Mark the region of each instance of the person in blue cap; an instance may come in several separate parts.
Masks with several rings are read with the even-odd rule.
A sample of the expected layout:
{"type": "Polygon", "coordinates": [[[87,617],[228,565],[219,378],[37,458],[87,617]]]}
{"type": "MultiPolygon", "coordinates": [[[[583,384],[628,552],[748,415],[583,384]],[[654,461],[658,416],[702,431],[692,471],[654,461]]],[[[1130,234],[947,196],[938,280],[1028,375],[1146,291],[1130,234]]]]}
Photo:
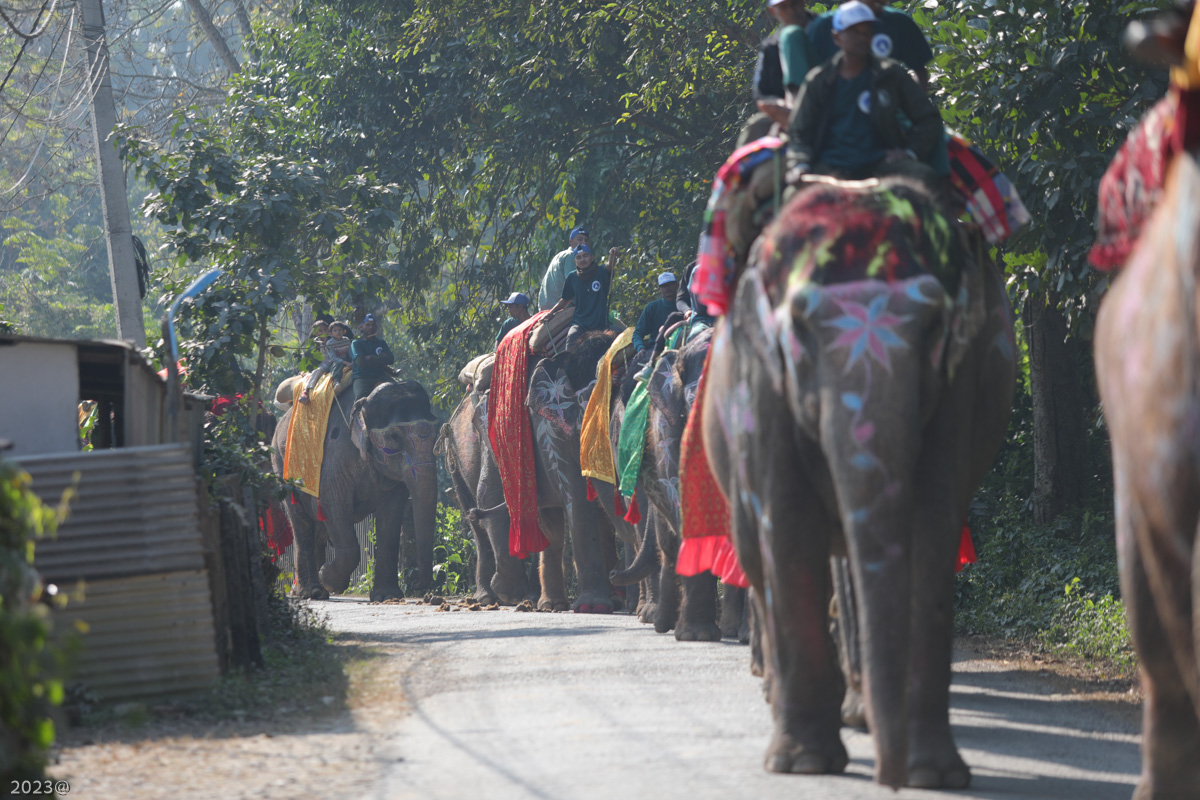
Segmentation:
{"type": "Polygon", "coordinates": [[[822,66],[810,72],[789,127],[789,182],[797,182],[805,172],[850,179],[902,175],[925,182],[933,191],[939,191],[939,183],[933,169],[928,164],[942,138],[942,118],[923,89],[900,62],[876,57],[872,47],[876,18],[869,6],[859,0],[849,0],[838,7],[832,18],[833,37],[840,51],[822,66]]]}
{"type": "Polygon", "coordinates": [[[615,246],[609,250],[607,266],[597,266],[590,245],[580,244],[574,250],[574,271],[567,276],[560,299],[551,310],[552,315],[574,303],[574,311],[566,342],[568,351],[577,337],[583,332],[606,329],[608,325],[608,301],[611,284],[620,252],[615,246]]]}
{"type": "Polygon", "coordinates": [[[586,229],[582,227],[577,227],[569,233],[569,247],[555,255],[545,273],[540,286],[538,302],[538,311],[544,311],[552,308],[562,295],[562,290],[568,275],[575,269],[574,260],[574,249],[580,245],[590,245],[590,238],[586,229]]]}
{"type": "Polygon", "coordinates": [[[679,285],[675,275],[671,272],[664,272],[657,277],[657,284],[662,296],[645,306],[635,326],[633,341],[634,352],[638,352],[653,344],[667,318],[678,309],[676,303],[679,285]]]}
{"type": "Polygon", "coordinates": [[[504,321],[495,339],[495,344],[498,346],[502,339],[511,331],[522,323],[529,319],[531,315],[528,309],[530,299],[526,294],[519,292],[514,292],[505,300],[500,301],[502,305],[505,305],[510,317],[504,321]]]}
{"type": "Polygon", "coordinates": [[[350,349],[352,368],[353,387],[356,401],[369,395],[374,388],[381,384],[394,380],[390,366],[394,361],[394,356],[385,341],[378,336],[378,324],[373,314],[367,314],[361,325],[361,337],[352,342],[350,349]]]}

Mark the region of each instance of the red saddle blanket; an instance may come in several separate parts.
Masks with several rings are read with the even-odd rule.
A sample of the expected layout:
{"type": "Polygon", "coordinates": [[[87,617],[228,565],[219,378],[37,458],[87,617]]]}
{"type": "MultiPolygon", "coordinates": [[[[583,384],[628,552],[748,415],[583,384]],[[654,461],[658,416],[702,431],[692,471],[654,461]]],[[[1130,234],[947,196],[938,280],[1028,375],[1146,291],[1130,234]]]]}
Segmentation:
{"type": "Polygon", "coordinates": [[[536,465],[531,421],[526,403],[530,353],[528,342],[534,327],[548,312],[541,312],[518,326],[499,343],[493,368],[488,405],[488,435],[499,468],[505,502],[510,516],[510,555],[521,558],[546,549],[549,545],[538,524],[536,465]]]}

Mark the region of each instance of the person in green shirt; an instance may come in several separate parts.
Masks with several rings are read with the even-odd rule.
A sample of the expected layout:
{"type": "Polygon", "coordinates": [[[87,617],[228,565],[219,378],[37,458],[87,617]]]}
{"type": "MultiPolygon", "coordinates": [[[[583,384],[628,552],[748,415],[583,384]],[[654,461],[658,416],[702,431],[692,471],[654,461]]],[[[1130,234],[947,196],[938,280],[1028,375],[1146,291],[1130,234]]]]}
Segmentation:
{"type": "Polygon", "coordinates": [[[378,324],[373,314],[367,314],[361,326],[361,337],[351,343],[350,353],[353,366],[352,370],[353,386],[356,401],[369,395],[374,388],[383,383],[393,381],[393,375],[389,366],[394,362],[394,356],[386,343],[378,335],[378,324]]]}
{"type": "Polygon", "coordinates": [[[529,319],[531,315],[528,309],[530,299],[525,293],[514,292],[506,300],[500,301],[502,305],[505,305],[510,317],[504,321],[495,339],[496,347],[506,335],[522,323],[529,319]]]}
{"type": "Polygon", "coordinates": [[[577,227],[569,233],[569,247],[555,255],[545,273],[539,289],[538,307],[539,311],[544,311],[553,307],[561,297],[563,288],[567,278],[575,269],[574,256],[575,248],[581,245],[590,245],[590,236],[584,227],[577,227]]]}

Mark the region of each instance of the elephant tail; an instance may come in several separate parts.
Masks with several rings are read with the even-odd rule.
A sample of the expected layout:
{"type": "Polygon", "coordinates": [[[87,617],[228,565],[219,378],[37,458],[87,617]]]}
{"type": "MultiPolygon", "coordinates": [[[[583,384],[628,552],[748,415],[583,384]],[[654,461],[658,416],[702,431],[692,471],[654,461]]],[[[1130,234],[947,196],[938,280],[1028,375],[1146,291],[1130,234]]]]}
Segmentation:
{"type": "Polygon", "coordinates": [[[658,549],[656,531],[656,526],[652,519],[646,526],[646,532],[641,546],[637,553],[633,563],[626,570],[613,570],[610,574],[610,582],[617,586],[625,586],[633,584],[650,577],[658,565],[658,549]]]}
{"type": "Polygon", "coordinates": [[[506,508],[506,504],[502,503],[494,507],[483,509],[476,507],[469,509],[466,516],[469,523],[473,524],[477,524],[483,519],[493,514],[500,512],[506,508]]]}

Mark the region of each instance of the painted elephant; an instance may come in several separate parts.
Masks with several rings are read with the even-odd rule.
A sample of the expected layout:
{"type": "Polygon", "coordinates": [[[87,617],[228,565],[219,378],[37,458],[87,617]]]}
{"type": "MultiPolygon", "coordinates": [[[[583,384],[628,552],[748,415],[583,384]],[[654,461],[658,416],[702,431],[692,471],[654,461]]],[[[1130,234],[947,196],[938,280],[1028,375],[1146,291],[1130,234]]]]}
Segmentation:
{"type": "Polygon", "coordinates": [[[844,771],[848,756],[839,735],[844,684],[828,625],[831,554],[848,554],[858,599],[867,716],[876,746],[875,780],[888,786],[965,787],[971,776],[954,743],[949,722],[955,555],[969,500],[1001,446],[1011,409],[1015,370],[1012,318],[996,267],[970,259],[961,231],[940,214],[927,191],[898,179],[877,185],[830,183],[808,187],[792,198],[756,244],[749,266],[738,280],[729,313],[716,330],[702,410],[706,451],[730,505],[735,549],[752,585],[775,727],[765,766],[775,772],[832,773],[844,771]]]}
{"type": "MultiPolygon", "coordinates": [[[[539,525],[551,546],[539,555],[540,609],[567,610],[563,556],[567,529],[571,530],[573,559],[581,591],[572,607],[578,611],[612,612],[616,600],[605,570],[615,563],[614,525],[587,496],[586,483],[580,471],[579,428],[595,376],[597,362],[613,339],[609,333],[583,336],[571,352],[539,361],[531,370],[527,401],[536,443],[539,525]]],[[[533,582],[527,581],[524,563],[509,554],[509,516],[496,459],[487,441],[487,395],[473,394],[463,401],[444,432],[447,459],[457,496],[478,541],[479,564],[476,581],[484,598],[514,604],[524,599],[533,582]]]]}
{"type": "Polygon", "coordinates": [[[611,613],[620,601],[607,575],[616,562],[615,531],[607,515],[588,498],[587,485],[580,468],[580,429],[599,363],[614,339],[612,332],[585,333],[573,343],[570,351],[538,361],[531,374],[526,404],[530,414],[535,445],[540,524],[551,545],[542,555],[540,573],[542,593],[538,607],[565,611],[567,604],[562,557],[567,531],[570,531],[574,565],[580,591],[571,608],[578,612],[611,613]]]}
{"type": "Polygon", "coordinates": [[[723,635],[717,621],[717,579],[709,572],[687,577],[677,575],[675,568],[681,539],[682,521],[679,471],[681,442],[688,414],[695,399],[697,387],[711,341],[711,331],[707,330],[678,350],[669,350],[663,353],[649,379],[649,419],[642,482],[646,497],[656,510],[662,523],[656,530],[661,564],[659,583],[660,600],[655,621],[655,629],[661,633],[674,629],[676,639],[682,641],[718,641],[723,635]]]}
{"type": "Polygon", "coordinates": [[[1095,359],[1100,394],[1111,439],[1116,501],[1116,525],[1122,594],[1139,664],[1144,693],[1143,770],[1134,798],[1200,798],[1200,590],[1200,549],[1197,545],[1197,527],[1200,522],[1200,426],[1200,326],[1200,167],[1191,153],[1176,155],[1160,205],[1143,229],[1139,242],[1104,300],[1096,322],[1095,359]]]}
{"type": "MultiPolygon", "coordinates": [[[[297,490],[285,508],[295,533],[296,594],[306,598],[322,598],[345,590],[361,557],[353,525],[373,513],[377,532],[374,579],[370,594],[373,601],[403,596],[398,581],[400,538],[407,517],[412,521],[418,561],[417,581],[409,590],[421,595],[431,584],[437,496],[437,476],[433,450],[438,427],[425,389],[412,380],[383,384],[351,406],[349,393],[344,393],[331,405],[321,470],[320,501],[297,490]],[[333,544],[333,559],[325,562],[326,542],[333,544]]],[[[291,409],[283,416],[273,440],[273,468],[282,477],[291,409]]]]}

